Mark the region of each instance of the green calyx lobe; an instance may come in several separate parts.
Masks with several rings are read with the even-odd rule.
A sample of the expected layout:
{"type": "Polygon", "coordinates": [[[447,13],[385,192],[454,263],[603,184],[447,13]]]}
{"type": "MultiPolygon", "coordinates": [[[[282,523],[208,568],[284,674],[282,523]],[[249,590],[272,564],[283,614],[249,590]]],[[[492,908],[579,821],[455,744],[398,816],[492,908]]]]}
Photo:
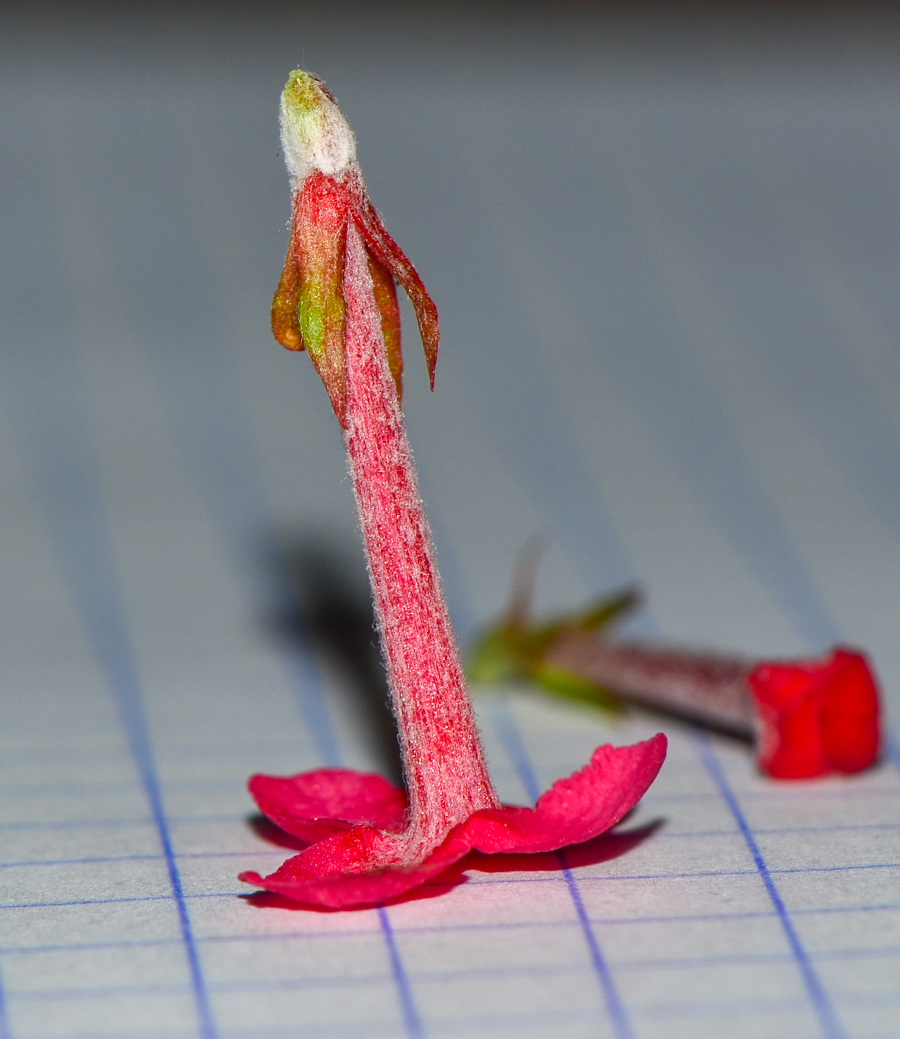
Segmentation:
{"type": "MultiPolygon", "coordinates": [[[[466,663],[467,677],[475,683],[530,682],[557,696],[584,701],[612,710],[620,709],[619,701],[609,690],[547,660],[548,654],[561,639],[576,632],[598,632],[635,608],[640,600],[636,589],[625,589],[596,601],[583,610],[535,624],[528,617],[531,588],[519,587],[507,616],[499,622],[485,628],[478,636],[466,663]]],[[[527,585],[531,581],[527,580],[516,584],[527,585]]]]}
{"type": "Polygon", "coordinates": [[[339,193],[331,190],[330,179],[320,175],[309,178],[295,199],[291,238],[285,265],[272,305],[272,328],[276,339],[289,350],[307,350],[328,392],[336,415],[343,421],[346,404],[346,379],[344,353],[344,326],[346,309],[342,293],[343,261],[346,238],[347,212],[339,193]]]}
{"type": "MultiPolygon", "coordinates": [[[[272,328],[276,339],[288,349],[307,351],[329,394],[334,411],[343,424],[346,410],[346,371],[344,339],[346,308],[342,290],[347,229],[352,216],[353,198],[344,185],[321,174],[312,174],[295,198],[291,241],[282,275],[272,304],[272,328]]],[[[370,252],[369,267],[375,301],[380,313],[382,330],[389,365],[399,396],[402,391],[402,361],[399,310],[393,274],[370,252]]]]}

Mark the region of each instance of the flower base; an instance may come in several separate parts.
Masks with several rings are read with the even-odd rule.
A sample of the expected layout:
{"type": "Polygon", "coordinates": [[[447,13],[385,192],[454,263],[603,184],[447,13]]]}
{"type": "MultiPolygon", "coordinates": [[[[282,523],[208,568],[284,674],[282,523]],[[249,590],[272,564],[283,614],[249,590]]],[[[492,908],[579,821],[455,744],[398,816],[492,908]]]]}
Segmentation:
{"type": "Polygon", "coordinates": [[[250,780],[249,789],[262,813],[286,832],[311,844],[266,878],[254,872],[241,873],[240,879],[300,903],[336,909],[375,904],[395,898],[439,875],[471,851],[486,853],[542,853],[585,842],[609,830],[633,808],[654,780],[665,758],[666,740],[661,733],[650,740],[625,747],[600,746],[584,768],[555,783],[531,808],[509,806],[478,810],[452,829],[438,846],[420,860],[406,838],[407,804],[405,793],[380,776],[339,769],[322,769],[286,778],[257,775],[250,780]]]}

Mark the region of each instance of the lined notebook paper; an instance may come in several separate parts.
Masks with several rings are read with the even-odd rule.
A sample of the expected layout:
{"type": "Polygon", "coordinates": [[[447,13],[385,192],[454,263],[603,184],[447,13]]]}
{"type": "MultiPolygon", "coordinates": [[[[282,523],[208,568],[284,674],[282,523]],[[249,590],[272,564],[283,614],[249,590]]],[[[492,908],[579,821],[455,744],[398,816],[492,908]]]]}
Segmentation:
{"type": "Polygon", "coordinates": [[[760,778],[746,746],[645,714],[610,716],[515,687],[474,690],[480,725],[501,798],[525,805],[604,742],[629,743],[665,728],[671,751],[658,781],[615,834],[553,856],[473,858],[396,905],[337,914],[293,908],[238,883],[239,870],[272,871],[293,849],[256,816],[244,784],[253,771],[287,774],[327,764],[397,772],[338,428],[307,358],[283,353],[267,332],[268,305],[285,249],[289,194],[277,147],[276,97],[288,70],[301,58],[328,81],[355,128],[372,198],[437,299],[444,327],[436,393],[430,396],[413,321],[406,321],[407,417],[454,621],[463,643],[504,604],[517,551],[536,530],[550,540],[539,578],[538,609],[572,607],[603,590],[638,582],[649,592],[642,633],[770,657],[812,655],[839,641],[870,650],[894,724],[900,679],[900,324],[898,194],[900,84],[878,62],[879,34],[845,52],[775,50],[737,60],[725,35],[696,58],[689,35],[656,51],[652,33],[572,25],[556,36],[486,23],[474,35],[420,15],[419,36],[342,27],[319,19],[218,24],[84,25],[13,34],[4,66],[0,385],[0,1039],[48,1037],[425,1037],[888,1039],[900,1009],[900,758],[889,734],[882,764],[860,777],[785,785],[760,778]]]}

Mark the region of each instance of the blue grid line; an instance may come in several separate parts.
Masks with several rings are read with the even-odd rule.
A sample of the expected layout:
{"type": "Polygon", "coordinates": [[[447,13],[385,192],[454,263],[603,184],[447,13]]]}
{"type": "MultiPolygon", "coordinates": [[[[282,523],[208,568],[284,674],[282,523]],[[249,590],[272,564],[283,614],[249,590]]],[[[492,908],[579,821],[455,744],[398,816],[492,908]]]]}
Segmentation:
{"type": "MultiPolygon", "coordinates": [[[[807,834],[894,830],[900,829],[900,823],[882,823],[841,824],[817,826],[755,827],[754,833],[774,835],[798,833],[807,834]]],[[[139,820],[135,823],[131,820],[107,820],[94,821],[29,822],[0,824],[0,828],[17,829],[78,827],[136,825],[152,825],[152,819],[139,820]]],[[[655,839],[664,840],[702,837],[733,836],[734,830],[666,830],[654,834],[655,839]]],[[[168,816],[170,824],[209,822],[223,822],[234,823],[239,817],[232,814],[207,816],[168,816]]],[[[176,853],[176,858],[185,858],[221,855],[235,855],[247,853],[243,851],[199,853],[176,853]]],[[[19,864],[0,862],[0,867],[19,864]]],[[[889,792],[897,797],[897,790],[889,792]]]]}
{"type": "MultiPolygon", "coordinates": [[[[14,993],[11,997],[11,1001],[18,1003],[53,1001],[57,1002],[84,999],[96,999],[191,992],[190,984],[168,983],[164,984],[130,985],[82,988],[54,989],[39,989],[14,993]]],[[[211,984],[210,989],[219,987],[211,984]]]]}
{"type": "MultiPolygon", "coordinates": [[[[624,1006],[607,963],[602,953],[573,873],[569,867],[564,851],[560,850],[556,854],[561,866],[564,879],[576,912],[578,923],[587,945],[594,974],[599,981],[613,1029],[618,1039],[634,1039],[634,1034],[624,1006]]],[[[540,795],[535,774],[522,739],[504,699],[493,708],[492,718],[505,750],[513,763],[529,798],[534,802],[540,795]]]]}
{"type": "MultiPolygon", "coordinates": [[[[391,971],[382,973],[350,974],[346,973],[299,979],[246,980],[212,983],[208,987],[214,992],[267,991],[298,991],[319,989],[354,988],[363,985],[379,986],[396,982],[391,971]]],[[[421,982],[455,981],[530,977],[541,978],[592,975],[592,966],[560,965],[540,965],[503,968],[479,968],[413,972],[410,976],[421,982]]],[[[648,970],[677,970],[731,966],[748,966],[794,962],[790,952],[781,954],[751,954],[624,961],[620,966],[623,971],[642,973],[648,970]]],[[[157,984],[33,990],[14,993],[9,997],[12,1002],[101,998],[105,996],[120,996],[189,991],[188,984],[157,984]]],[[[860,954],[849,951],[821,954],[816,958],[833,960],[882,958],[881,951],[867,950],[860,954]]],[[[885,996],[892,1002],[900,1002],[900,993],[892,993],[885,996]]],[[[806,1006],[806,1000],[788,996],[797,1006],[806,1006]]],[[[900,949],[894,949],[893,956],[900,954],[900,949]]]]}
{"type": "Polygon", "coordinates": [[[847,1035],[815,970],[794,926],[749,825],[714,753],[709,736],[705,733],[698,735],[697,744],[701,760],[733,815],[748,848],[777,915],[802,976],[804,984],[826,1039],[846,1039],[847,1035]]]}
{"type": "MultiPolygon", "coordinates": [[[[345,1022],[339,1025],[327,1025],[307,1026],[304,1030],[303,1039],[395,1039],[396,1031],[392,1024],[380,1023],[350,1024],[345,1022]]],[[[267,1027],[253,1026],[230,1029],[229,1034],[234,1037],[247,1037],[247,1039],[261,1039],[265,1036],[271,1039],[297,1039],[296,1027],[276,1026],[267,1027]]],[[[149,1039],[158,1039],[158,1033],[154,1033],[149,1039]]],[[[129,1034],[129,1039],[141,1039],[141,1036],[133,1037],[129,1034]]]]}
{"type": "MultiPolygon", "coordinates": [[[[670,924],[768,918],[775,916],[774,910],[748,910],[735,912],[684,914],[674,914],[665,916],[627,917],[593,917],[593,923],[619,926],[670,924]]],[[[497,929],[502,930],[514,930],[536,928],[564,928],[578,926],[577,921],[561,921],[493,922],[489,924],[472,924],[409,926],[403,928],[404,932],[427,933],[438,933],[497,929]]],[[[853,906],[798,908],[792,911],[792,916],[880,912],[900,912],[900,903],[878,903],[853,906]]],[[[205,942],[253,940],[278,940],[290,937],[304,938],[317,936],[319,932],[289,932],[276,935],[216,936],[204,937],[198,940],[205,942]]],[[[371,932],[362,930],[341,932],[348,934],[366,934],[371,932]]]]}
{"type": "MultiPolygon", "coordinates": [[[[803,801],[813,799],[846,799],[887,797],[896,798],[898,791],[896,782],[889,786],[871,786],[863,778],[845,777],[839,786],[825,783],[820,789],[805,785],[802,789],[803,801]]],[[[22,820],[0,822],[0,829],[9,828],[27,829],[32,828],[73,827],[99,825],[138,825],[144,823],[154,824],[152,818],[134,817],[44,821],[22,820]]],[[[719,794],[712,792],[656,792],[652,786],[643,799],[643,803],[696,802],[719,800],[719,794]]],[[[782,783],[742,791],[743,799],[784,801],[790,792],[782,783]]],[[[197,814],[168,816],[170,823],[232,821],[236,818],[234,813],[197,814]]],[[[224,780],[220,778],[174,781],[166,786],[173,789],[209,786],[221,789],[224,780]]],[[[44,791],[71,791],[71,784],[46,784],[44,791]]],[[[817,828],[804,826],[784,829],[813,830],[817,828]]],[[[553,765],[552,758],[545,766],[549,771],[553,765]]],[[[235,777],[227,780],[236,784],[240,781],[235,777]]],[[[108,788],[113,789],[117,784],[110,783],[108,788]]],[[[9,789],[19,792],[14,784],[9,789]]]]}
{"type": "MultiPolygon", "coordinates": [[[[182,379],[172,380],[168,372],[160,370],[158,360],[149,352],[158,372],[157,382],[173,416],[178,442],[211,521],[253,603],[259,608],[261,600],[258,588],[251,588],[251,576],[246,565],[247,536],[268,516],[266,497],[258,474],[262,471],[244,411],[238,376],[231,361],[216,345],[214,355],[208,358],[188,351],[181,354],[182,379]]],[[[288,680],[304,722],[325,765],[333,767],[341,763],[340,750],[309,647],[300,647],[288,656],[288,680]]],[[[379,917],[390,955],[405,1022],[411,1039],[418,1039],[422,1035],[417,1013],[394,940],[385,916],[379,917]]],[[[206,343],[206,336],[201,336],[197,342],[206,343]]]]}
{"type": "MultiPolygon", "coordinates": [[[[164,854],[152,854],[86,857],[54,860],[28,860],[0,863],[0,869],[49,866],[78,865],[119,862],[158,861],[164,860],[164,854]]],[[[249,850],[185,853],[176,853],[175,860],[198,859],[245,858],[249,855],[260,856],[283,856],[283,850],[256,848],[249,850]]]]}
{"type": "Polygon", "coordinates": [[[153,818],[131,820],[127,819],[72,820],[36,821],[20,821],[0,823],[0,829],[13,829],[20,830],[39,829],[76,828],[97,826],[102,827],[112,826],[113,827],[133,825],[153,825],[153,818]]]}
{"type": "MultiPolygon", "coordinates": [[[[441,1021],[439,1027],[440,1035],[458,1035],[494,1036],[505,1030],[515,1029],[515,1035],[542,1036],[547,1034],[547,1030],[567,1026],[591,1025],[590,1011],[573,1009],[538,1012],[523,1010],[460,1016],[441,1021]]],[[[731,1011],[757,1012],[763,1014],[781,1013],[797,1008],[790,1001],[773,998],[744,1001],[746,1002],[718,1000],[709,1014],[683,1005],[678,1007],[679,1017],[701,1019],[720,1016],[731,1011]]],[[[340,1031],[324,1025],[304,1033],[307,1037],[322,1039],[333,1036],[339,1039],[372,1039],[383,1036],[388,1039],[394,1034],[377,1025],[365,1025],[357,1027],[342,1027],[340,1031]]],[[[267,1029],[233,1030],[232,1034],[249,1036],[253,1039],[267,1035],[275,1039],[294,1039],[296,1032],[277,1027],[267,1029]]],[[[649,1006],[641,1015],[652,1020],[662,1016],[672,1016],[666,1003],[649,1006]]],[[[894,1039],[879,1034],[866,1039],[894,1039]]]]}
{"type": "MultiPolygon", "coordinates": [[[[219,993],[247,991],[298,990],[321,988],[354,988],[367,984],[378,986],[392,983],[393,979],[391,972],[380,974],[346,974],[300,980],[245,981],[210,983],[209,990],[219,993]]],[[[40,1001],[45,1000],[92,999],[116,996],[146,995],[189,991],[189,985],[173,983],[101,986],[83,988],[41,989],[16,993],[11,997],[14,1002],[40,1001]]]]}
{"type": "MultiPolygon", "coordinates": [[[[774,909],[728,913],[637,917],[595,917],[593,922],[609,926],[663,925],[734,920],[764,919],[775,917],[774,909]]],[[[407,926],[403,928],[404,933],[428,934],[486,930],[503,930],[566,929],[580,926],[577,920],[551,921],[497,922],[486,924],[474,924],[407,926]]],[[[1,955],[38,954],[50,951],[85,950],[108,948],[124,948],[178,944],[180,939],[140,939],[131,941],[0,947],[1,955]]],[[[275,934],[244,934],[203,936],[196,939],[201,944],[248,942],[328,940],[336,936],[330,932],[312,931],[292,931],[275,934]]],[[[878,912],[900,912],[900,903],[884,903],[857,906],[800,908],[793,911],[792,916],[807,916],[878,912]]],[[[372,929],[354,928],[340,931],[340,936],[354,937],[370,935],[372,929]]],[[[812,958],[820,958],[833,953],[812,954],[812,958]]],[[[234,897],[230,892],[219,897],[234,897]]],[[[890,956],[896,952],[891,946],[890,956]]]]}
{"type": "MultiPolygon", "coordinates": [[[[298,698],[298,703],[307,725],[311,730],[315,744],[326,765],[336,767],[342,765],[342,760],[317,670],[308,647],[304,647],[308,653],[302,673],[296,676],[304,691],[298,698]]],[[[378,906],[377,911],[380,929],[384,939],[391,967],[391,973],[400,1006],[406,1033],[410,1039],[424,1039],[425,1034],[420,1016],[385,906],[378,906]]],[[[299,650],[294,655],[296,664],[302,659],[299,650]]]]}
{"type": "Polygon", "coordinates": [[[7,1011],[7,1001],[8,997],[5,996],[3,984],[2,971],[0,971],[0,1039],[12,1039],[12,1032],[9,1025],[9,1021],[7,1011]]]}
{"type": "MultiPolygon", "coordinates": [[[[849,789],[842,789],[826,784],[820,791],[809,787],[802,788],[803,800],[823,799],[827,800],[888,797],[896,798],[899,788],[896,783],[886,787],[865,786],[865,779],[857,786],[852,776],[841,780],[848,783],[849,789]]],[[[13,820],[0,823],[0,828],[38,829],[59,826],[121,825],[146,823],[153,825],[152,818],[137,817],[130,819],[93,818],[48,820],[13,820]]],[[[215,790],[242,788],[244,776],[240,775],[167,783],[167,788],[177,791],[209,788],[215,790]]],[[[718,796],[711,793],[673,793],[653,792],[652,786],[643,800],[647,803],[691,803],[718,800],[718,796]]],[[[170,823],[184,822],[227,821],[236,819],[236,813],[207,813],[169,815],[170,823]]],[[[741,791],[745,799],[783,801],[789,792],[781,783],[776,790],[748,789],[741,791]]],[[[38,793],[66,792],[64,785],[53,784],[38,793]]],[[[548,773],[554,770],[555,758],[542,762],[542,769],[548,773]]],[[[559,767],[570,767],[571,759],[560,759],[559,767]]],[[[70,790],[74,799],[81,797],[81,787],[76,795],[70,790]]],[[[9,792],[18,793],[14,785],[9,792]]],[[[890,763],[890,772],[895,767],[890,763]]],[[[795,829],[807,829],[802,826],[795,829]]]]}
{"type": "MultiPolygon", "coordinates": [[[[756,876],[759,869],[740,869],[631,874],[583,875],[580,883],[589,885],[622,882],[702,879],[712,877],[756,876]]],[[[17,902],[0,904],[0,911],[30,908],[109,904],[132,902],[165,901],[176,897],[169,895],[124,896],[102,899],[84,899],[54,902],[17,902]]],[[[900,869],[900,862],[881,864],[767,868],[768,875],[786,875],[900,869]]],[[[514,873],[507,877],[469,877],[467,883],[472,886],[519,885],[533,885],[558,883],[550,870],[546,876],[520,873],[514,873]]],[[[183,894],[184,901],[241,896],[248,893],[242,889],[233,891],[206,892],[183,894]]],[[[421,886],[435,888],[453,888],[457,882],[434,879],[421,886]]],[[[227,857],[254,857],[255,852],[229,853],[227,857]]],[[[264,851],[262,855],[283,857],[283,853],[264,851]]],[[[33,867],[47,864],[38,862],[25,864],[33,867]]],[[[564,875],[568,867],[564,866],[560,872],[564,875]]],[[[95,860],[85,860],[84,865],[95,860]]],[[[553,854],[559,860],[558,852],[553,854]]],[[[849,912],[854,907],[846,907],[849,912]]]]}
{"type": "MultiPolygon", "coordinates": [[[[92,951],[104,949],[136,948],[179,945],[181,941],[180,937],[163,939],[138,939],[114,941],[82,942],[47,944],[28,946],[0,946],[0,956],[15,955],[39,955],[48,953],[92,951]]],[[[240,936],[233,936],[228,940],[239,940],[240,936]]],[[[201,938],[197,941],[209,940],[201,938]]]]}
{"type": "Polygon", "coordinates": [[[424,1039],[425,1033],[422,1021],[414,999],[408,975],[399,952],[387,911],[384,906],[379,906],[377,911],[380,925],[388,950],[391,967],[391,973],[400,1002],[406,1032],[410,1039],[424,1039]]]}
{"type": "MultiPolygon", "coordinates": [[[[895,799],[899,789],[895,783],[889,787],[876,787],[848,776],[839,786],[825,783],[820,787],[806,786],[802,788],[803,801],[820,800],[871,798],[885,796],[895,799]]],[[[782,803],[792,792],[780,783],[774,783],[767,787],[761,785],[757,788],[742,790],[742,797],[746,800],[775,800],[782,803]]],[[[655,793],[651,787],[643,802],[686,802],[719,799],[718,794],[706,793],[655,793]]]]}
{"type": "Polygon", "coordinates": [[[641,1015],[648,1019],[678,1017],[682,1019],[706,1019],[718,1017],[727,1014],[732,1017],[736,1011],[759,1013],[781,1013],[785,1011],[803,1010],[809,1005],[804,998],[780,997],[756,997],[740,999],[707,999],[702,1002],[692,1001],[684,1003],[670,1002],[661,1002],[648,1004],[641,1008],[641,1015]]]}
{"type": "MultiPolygon", "coordinates": [[[[717,967],[723,965],[748,965],[772,963],[793,963],[793,955],[790,951],[781,953],[749,953],[622,960],[617,962],[617,972],[641,972],[648,969],[661,970],[678,970],[687,967],[717,967]]],[[[461,969],[439,971],[427,970],[406,972],[406,976],[420,981],[471,978],[593,973],[593,966],[561,965],[546,964],[537,966],[461,969]]],[[[256,980],[208,983],[210,991],[275,988],[307,988],[352,985],[359,981],[393,981],[393,973],[343,974],[325,975],[314,978],[298,978],[270,981],[256,980]]],[[[18,949],[0,949],[0,954],[46,954],[50,952],[75,952],[150,946],[173,946],[179,944],[179,939],[157,939],[140,942],[79,944],[18,949]]],[[[812,960],[835,961],[863,959],[890,959],[900,957],[900,946],[829,950],[809,954],[812,960]]],[[[171,984],[167,986],[151,985],[129,987],[147,989],[166,987],[183,991],[188,986],[171,984]]],[[[262,937],[268,939],[310,937],[306,936],[267,935],[262,937]]],[[[10,994],[12,1001],[28,998],[30,993],[10,994]]],[[[66,989],[58,992],[96,992],[100,990],[66,989]]],[[[372,932],[341,932],[355,936],[372,932]]],[[[116,987],[107,991],[123,992],[126,987],[116,987]]],[[[242,941],[245,935],[223,940],[242,941]]],[[[319,934],[319,938],[330,939],[335,935],[319,934]]],[[[574,928],[574,921],[565,925],[574,928]]],[[[52,994],[55,990],[40,990],[52,994]]]]}
{"type": "Polygon", "coordinates": [[[102,487],[85,408],[76,396],[82,385],[73,358],[55,345],[49,348],[55,356],[46,369],[40,393],[30,383],[29,374],[14,370],[6,381],[16,389],[13,402],[27,468],[31,476],[35,497],[65,574],[91,650],[112,695],[163,850],[186,953],[202,1039],[215,1039],[216,1031],[194,940],[162,800],[134,653],[125,618],[124,598],[116,569],[102,487]]]}
{"type": "MultiPolygon", "coordinates": [[[[584,876],[583,881],[598,882],[673,879],[693,879],[712,876],[732,876],[755,875],[756,869],[705,870],[632,874],[606,874],[602,876],[584,876]]],[[[43,867],[56,867],[70,865],[89,865],[100,863],[151,861],[165,861],[165,856],[161,854],[87,857],[55,860],[31,860],[0,863],[0,869],[43,867]]],[[[863,863],[819,866],[769,867],[769,873],[776,874],[809,873],[891,869],[900,868],[900,861],[874,863],[863,863]]],[[[250,850],[187,853],[175,854],[176,860],[192,859],[205,860],[256,857],[284,857],[284,850],[255,848],[250,850]]],[[[499,876],[470,877],[468,883],[477,885],[555,882],[552,877],[513,874],[509,877],[499,876]]],[[[439,877],[425,882],[424,886],[445,886],[439,877]]],[[[184,897],[208,897],[201,894],[184,897]]]]}
{"type": "Polygon", "coordinates": [[[311,732],[322,763],[327,767],[338,767],[342,764],[340,751],[332,719],[324,697],[318,670],[314,662],[311,647],[304,641],[303,645],[289,652],[287,656],[287,665],[290,678],[290,686],[306,727],[311,732]]]}
{"type": "MultiPolygon", "coordinates": [[[[174,901],[176,896],[172,893],[167,895],[125,896],[113,898],[81,899],[54,901],[7,903],[0,906],[0,910],[13,911],[46,908],[59,908],[94,905],[110,905],[134,903],[142,903],[162,901],[174,901]]],[[[199,896],[186,896],[195,898],[199,896]]]]}
{"type": "MultiPolygon", "coordinates": [[[[252,991],[292,991],[333,988],[352,988],[367,984],[374,986],[394,983],[396,974],[392,971],[358,974],[344,973],[303,978],[260,979],[214,982],[208,986],[212,992],[252,991]]],[[[593,965],[543,964],[541,965],[492,968],[481,966],[474,968],[404,972],[404,979],[414,978],[418,982],[430,982],[535,977],[539,978],[593,975],[593,965]]],[[[640,973],[650,970],[678,970],[730,966],[750,966],[793,963],[792,952],[749,954],[628,960],[617,963],[617,971],[640,973]]],[[[15,1002],[41,999],[92,998],[105,995],[120,995],[166,991],[185,991],[189,986],[171,983],[121,986],[99,986],[87,988],[44,989],[15,993],[10,998],[15,1002]]],[[[830,960],[892,958],[900,955],[900,948],[894,948],[887,956],[883,950],[843,950],[818,954],[815,959],[830,960]]],[[[807,1007],[807,1000],[801,997],[788,997],[799,1006],[807,1007]]],[[[888,996],[893,1000],[900,1001],[899,991],[888,996]]]]}

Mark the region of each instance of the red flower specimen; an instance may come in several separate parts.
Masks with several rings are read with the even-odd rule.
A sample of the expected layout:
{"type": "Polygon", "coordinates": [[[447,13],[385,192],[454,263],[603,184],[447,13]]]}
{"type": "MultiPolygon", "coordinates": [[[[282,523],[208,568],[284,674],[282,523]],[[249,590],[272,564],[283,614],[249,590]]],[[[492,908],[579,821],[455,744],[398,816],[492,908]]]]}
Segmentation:
{"type": "Polygon", "coordinates": [[[837,646],[822,659],[807,661],[775,661],[751,662],[736,657],[684,651],[632,642],[617,642],[580,633],[569,633],[547,651],[547,663],[634,701],[748,738],[756,744],[759,770],[777,779],[811,778],[832,773],[855,773],[876,763],[880,747],[879,697],[874,677],[863,653],[837,646]]]}
{"type": "Polygon", "coordinates": [[[245,872],[240,879],[306,904],[337,908],[377,903],[411,889],[474,850],[485,852],[545,852],[590,839],[614,825],[633,807],[656,776],[665,755],[665,736],[624,748],[600,747],[584,769],[554,784],[532,809],[500,806],[488,774],[447,613],[400,410],[400,339],[394,278],[405,288],[415,307],[432,378],[438,343],[437,313],[411,264],[384,230],[367,197],[355,155],[355,139],[333,99],[315,77],[299,70],[292,72],[282,98],[282,138],[294,194],[292,235],[284,270],[273,304],[273,330],[284,346],[309,351],[342,424],[364,540],[402,754],[407,792],[394,787],[381,777],[339,769],[323,769],[287,778],[254,776],[248,785],[261,810],[280,827],[311,845],[267,877],[245,872]]]}
{"type": "Polygon", "coordinates": [[[481,631],[468,661],[469,678],[481,682],[530,681],[551,693],[616,708],[618,696],[755,742],[759,770],[777,779],[811,778],[832,773],[856,773],[876,763],[880,748],[880,718],[878,690],[872,670],[862,652],[836,647],[823,660],[754,662],[737,656],[685,650],[651,643],[609,639],[602,630],[641,602],[637,589],[628,589],[604,598],[579,611],[535,623],[530,618],[537,554],[532,550],[525,554],[516,570],[512,599],[505,618],[481,631]]]}

